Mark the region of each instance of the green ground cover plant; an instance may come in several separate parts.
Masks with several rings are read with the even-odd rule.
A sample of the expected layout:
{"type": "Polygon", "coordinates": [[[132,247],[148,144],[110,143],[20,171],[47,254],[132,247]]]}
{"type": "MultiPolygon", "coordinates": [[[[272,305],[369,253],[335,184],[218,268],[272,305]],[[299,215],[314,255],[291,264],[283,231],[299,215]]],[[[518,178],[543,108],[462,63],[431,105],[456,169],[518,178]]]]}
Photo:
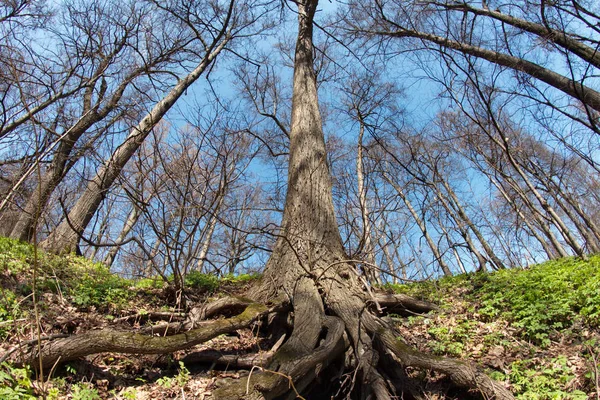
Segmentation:
{"type": "Polygon", "coordinates": [[[588,393],[596,392],[594,367],[587,352],[585,342],[597,343],[592,337],[597,336],[600,325],[600,256],[591,256],[586,260],[574,257],[550,261],[524,269],[503,270],[492,273],[475,273],[442,278],[438,280],[402,285],[387,285],[387,289],[437,302],[443,311],[434,317],[414,317],[408,319],[408,330],[420,328],[435,340],[428,343],[429,350],[435,354],[469,358],[480,358],[482,362],[495,365],[489,372],[494,378],[509,382],[517,398],[527,400],[583,400],[588,398],[588,393]]]}
{"type": "MultiPolygon", "coordinates": [[[[586,260],[571,258],[551,261],[525,269],[505,270],[488,274],[474,273],[407,285],[387,285],[387,289],[436,302],[441,306],[441,312],[402,319],[409,339],[417,346],[422,339],[423,350],[434,354],[476,360],[496,379],[507,382],[518,400],[583,400],[595,392],[595,371],[590,357],[598,342],[600,322],[600,256],[592,256],[586,260]]],[[[118,311],[134,302],[137,315],[142,316],[153,311],[167,311],[175,305],[165,304],[164,293],[170,283],[158,277],[132,280],[113,274],[106,266],[72,255],[54,255],[38,252],[37,292],[42,314],[49,312],[46,302],[58,298],[65,306],[77,310],[75,315],[84,317],[94,310],[115,319],[121,316],[118,311]]],[[[18,330],[27,325],[32,326],[33,246],[0,237],[0,271],[3,279],[0,288],[0,340],[5,341],[20,335],[31,338],[18,330]]],[[[57,374],[47,383],[47,398],[58,399],[66,398],[93,399],[119,394],[121,398],[134,398],[141,386],[122,386],[111,390],[99,389],[84,379],[84,370],[67,370],[65,377],[57,374]]],[[[185,279],[186,289],[197,295],[213,295],[242,286],[260,277],[256,274],[227,275],[219,278],[213,275],[192,271],[185,279]]],[[[3,364],[0,368],[0,399],[35,398],[39,395],[30,370],[3,364]]],[[[154,385],[152,390],[181,390],[193,385],[194,375],[180,362],[177,375],[138,379],[142,387],[154,385]]],[[[136,362],[126,357],[116,357],[110,365],[115,375],[136,367],[136,362]]]]}

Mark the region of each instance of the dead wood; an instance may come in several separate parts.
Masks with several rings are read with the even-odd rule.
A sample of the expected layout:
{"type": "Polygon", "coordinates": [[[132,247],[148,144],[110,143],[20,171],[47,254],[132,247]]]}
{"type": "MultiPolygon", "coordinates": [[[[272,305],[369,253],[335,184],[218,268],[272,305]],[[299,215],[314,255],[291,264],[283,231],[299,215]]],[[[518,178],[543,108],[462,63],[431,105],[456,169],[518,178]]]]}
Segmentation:
{"type": "Polygon", "coordinates": [[[223,354],[222,352],[214,350],[201,350],[203,351],[194,352],[187,355],[181,360],[184,364],[197,364],[202,363],[226,366],[229,370],[230,368],[241,369],[251,369],[257,366],[266,366],[272,358],[274,352],[270,351],[240,355],[236,354],[223,354]]]}
{"type": "Polygon", "coordinates": [[[187,324],[193,324],[217,315],[222,315],[227,312],[232,313],[240,312],[249,305],[253,303],[253,301],[247,298],[239,297],[223,297],[191,309],[189,313],[188,318],[186,321],[187,324]]]}
{"type": "Polygon", "coordinates": [[[187,317],[187,313],[165,312],[142,312],[134,314],[114,319],[112,322],[114,323],[127,322],[133,320],[138,322],[146,320],[172,320],[179,321],[187,317]]]}
{"type": "Polygon", "coordinates": [[[223,352],[210,349],[189,353],[181,361],[187,364],[210,363],[214,365],[222,365],[228,368],[247,369],[251,369],[257,366],[265,366],[271,361],[273,356],[282,344],[286,338],[284,335],[274,344],[270,350],[240,355],[238,354],[224,354],[223,352]]]}
{"type": "Polygon", "coordinates": [[[200,321],[220,315],[232,315],[241,312],[249,305],[254,302],[246,298],[238,297],[223,297],[193,308],[187,313],[184,321],[165,322],[142,328],[139,333],[152,335],[156,334],[164,336],[168,336],[194,329],[200,321]]]}

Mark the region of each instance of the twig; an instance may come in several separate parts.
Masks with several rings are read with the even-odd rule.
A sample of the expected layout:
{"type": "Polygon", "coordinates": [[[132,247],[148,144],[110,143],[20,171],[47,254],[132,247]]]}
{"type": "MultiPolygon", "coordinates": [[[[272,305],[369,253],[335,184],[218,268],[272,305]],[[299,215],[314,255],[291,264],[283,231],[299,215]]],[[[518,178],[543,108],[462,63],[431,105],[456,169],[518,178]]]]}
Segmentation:
{"type": "Polygon", "coordinates": [[[7,325],[13,323],[26,321],[28,319],[24,318],[20,318],[22,319],[9,320],[5,321],[0,321],[0,326],[7,325]]]}
{"type": "Polygon", "coordinates": [[[587,348],[590,353],[593,366],[593,372],[595,379],[596,396],[597,400],[600,400],[600,374],[599,367],[600,353],[596,354],[594,352],[591,347],[591,346],[586,345],[587,348]]]}

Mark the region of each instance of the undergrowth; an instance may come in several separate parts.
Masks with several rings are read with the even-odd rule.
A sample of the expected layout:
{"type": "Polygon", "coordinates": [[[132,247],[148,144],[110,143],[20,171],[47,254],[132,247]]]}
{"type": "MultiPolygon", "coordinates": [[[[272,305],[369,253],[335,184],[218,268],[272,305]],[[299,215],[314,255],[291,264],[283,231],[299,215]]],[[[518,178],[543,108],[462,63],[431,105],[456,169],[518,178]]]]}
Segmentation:
{"type": "MultiPolygon", "coordinates": [[[[71,302],[81,308],[94,307],[107,310],[122,308],[128,304],[138,290],[162,289],[173,280],[166,282],[159,278],[148,278],[133,280],[124,278],[111,272],[109,268],[101,263],[96,263],[81,257],[70,254],[64,255],[56,255],[39,252],[40,272],[37,283],[39,293],[52,293],[68,297],[71,302]]],[[[14,308],[17,296],[28,296],[32,291],[32,278],[33,246],[0,236],[0,272],[6,281],[5,287],[0,287],[0,321],[8,320],[20,313],[14,308]]],[[[257,278],[257,274],[226,275],[220,278],[214,275],[191,271],[185,277],[186,288],[211,293],[217,292],[224,285],[247,283],[257,278]]]]}
{"type": "Polygon", "coordinates": [[[543,400],[561,399],[582,400],[589,398],[582,389],[592,392],[596,390],[592,379],[595,375],[591,354],[586,349],[597,348],[597,333],[600,326],[600,256],[591,256],[587,261],[574,257],[551,261],[526,269],[503,270],[492,273],[472,273],[425,282],[403,285],[386,285],[389,289],[439,303],[443,311],[431,321],[428,316],[409,318],[409,330],[421,325],[432,340],[427,343],[428,350],[441,355],[480,359],[483,364],[492,365],[491,374],[496,379],[509,382],[518,399],[543,400]],[[582,368],[588,369],[584,374],[582,368]]]}
{"type": "MultiPolygon", "coordinates": [[[[388,289],[436,302],[441,306],[442,312],[430,315],[408,317],[399,328],[408,337],[413,334],[413,345],[431,353],[475,360],[496,379],[507,383],[519,400],[548,400],[559,399],[584,400],[595,391],[596,370],[592,361],[598,358],[598,332],[600,324],[600,256],[593,256],[586,260],[571,258],[547,262],[528,269],[505,270],[489,274],[474,273],[409,285],[388,285],[388,289]]],[[[161,278],[153,277],[135,280],[126,279],[111,272],[106,266],[72,255],[54,255],[40,252],[37,288],[43,311],[48,313],[45,321],[52,321],[57,313],[51,314],[44,302],[61,302],[61,309],[72,308],[87,319],[90,309],[105,315],[107,320],[116,319],[119,310],[132,306],[140,317],[147,306],[140,298],[141,293],[154,300],[170,284],[161,278]]],[[[0,236],[0,340],[10,340],[16,337],[31,338],[24,328],[31,327],[33,246],[0,236]]],[[[3,364],[0,368],[0,399],[33,399],[38,393],[30,369],[3,364]]],[[[258,275],[227,275],[221,278],[193,271],[185,277],[185,288],[195,293],[212,294],[252,282],[258,275]]],[[[63,393],[74,399],[100,399],[98,391],[92,384],[59,378],[50,380],[46,398],[64,398],[63,393]]],[[[179,373],[173,377],[161,377],[155,383],[164,390],[179,391],[192,378],[185,366],[180,364],[179,373]]],[[[118,398],[135,398],[135,387],[125,387],[118,394],[118,398]]]]}
{"type": "Polygon", "coordinates": [[[387,285],[393,290],[433,301],[439,299],[441,294],[442,306],[452,307],[452,304],[444,304],[444,294],[452,293],[458,288],[466,292],[467,298],[477,305],[477,312],[484,320],[491,321],[501,318],[510,322],[512,326],[518,328],[522,337],[543,347],[549,345],[553,333],[581,325],[596,327],[600,326],[600,256],[592,256],[587,260],[568,258],[551,261],[526,269],[508,269],[489,274],[475,273],[445,278],[435,281],[406,285],[387,285]]]}
{"type": "MultiPolygon", "coordinates": [[[[165,280],[159,277],[151,277],[140,279],[127,279],[111,272],[107,266],[72,254],[56,255],[39,251],[36,288],[44,331],[49,332],[53,329],[72,332],[81,324],[87,329],[112,321],[123,315],[130,315],[132,310],[141,318],[147,313],[144,307],[151,308],[155,304],[162,305],[161,311],[174,309],[165,305],[172,280],[165,280]]],[[[34,249],[32,245],[0,236],[0,342],[13,343],[0,349],[0,357],[3,349],[11,348],[19,341],[35,336],[33,316],[33,267],[34,249]]],[[[37,383],[30,368],[20,368],[4,362],[0,367],[0,399],[34,399],[44,393],[46,399],[58,399],[93,400],[108,397],[136,399],[135,388],[129,387],[119,390],[101,390],[86,380],[77,381],[76,377],[85,377],[84,372],[77,371],[69,364],[65,366],[66,377],[56,377],[42,384],[37,383]]],[[[220,290],[234,290],[258,278],[256,274],[227,275],[219,278],[213,275],[192,271],[185,276],[185,289],[199,296],[216,293],[220,290]]],[[[179,373],[173,378],[165,377],[158,379],[157,384],[165,389],[180,390],[190,378],[190,372],[180,363],[179,373]]],[[[115,373],[125,366],[122,361],[115,373]]]]}

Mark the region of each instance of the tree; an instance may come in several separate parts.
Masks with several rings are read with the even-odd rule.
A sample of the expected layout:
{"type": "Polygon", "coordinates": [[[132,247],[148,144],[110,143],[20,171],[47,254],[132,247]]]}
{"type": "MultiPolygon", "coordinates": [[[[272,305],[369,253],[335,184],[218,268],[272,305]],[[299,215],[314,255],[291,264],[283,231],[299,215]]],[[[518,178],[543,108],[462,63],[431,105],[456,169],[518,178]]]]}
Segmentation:
{"type": "MultiPolygon", "coordinates": [[[[342,29],[353,39],[364,45],[365,53],[393,55],[408,51],[420,59],[424,52],[435,57],[436,66],[430,66],[428,74],[443,86],[443,95],[478,127],[476,134],[465,134],[471,128],[453,130],[456,138],[470,139],[470,149],[477,147],[481,150],[478,157],[486,160],[488,171],[481,164],[477,167],[498,190],[496,201],[504,198],[518,215],[519,232],[530,231],[525,235],[535,237],[546,254],[565,256],[571,251],[581,256],[598,250],[597,226],[589,216],[587,196],[577,193],[583,179],[577,178],[569,185],[569,171],[584,170],[596,180],[598,168],[593,156],[598,147],[598,108],[597,97],[598,57],[596,53],[599,11],[594,2],[496,1],[491,8],[464,1],[376,1],[372,2],[352,2],[344,12],[342,29]]],[[[485,249],[486,239],[470,228],[485,249]]],[[[456,215],[469,225],[462,212],[456,207],[456,215]]],[[[440,113],[440,120],[451,117],[448,113],[440,113]]]]}
{"type": "MultiPolygon", "coordinates": [[[[77,87],[83,87],[81,96],[70,95],[62,111],[65,115],[71,107],[78,115],[72,120],[66,121],[63,132],[47,128],[51,137],[58,137],[51,161],[44,171],[36,189],[32,193],[24,206],[21,214],[10,235],[15,239],[31,241],[38,216],[43,215],[49,198],[71,168],[96,145],[102,136],[127,113],[131,114],[140,100],[139,93],[128,93],[131,86],[141,85],[140,78],[156,75],[155,71],[166,67],[168,63],[174,63],[176,54],[181,53],[185,38],[173,37],[171,41],[159,43],[149,42],[146,57],[138,56],[137,44],[151,28],[156,11],[148,7],[131,4],[109,4],[96,1],[83,4],[72,3],[68,8],[66,19],[61,25],[72,28],[70,33],[58,33],[58,39],[64,42],[63,46],[69,50],[65,57],[73,61],[81,54],[85,54],[75,66],[82,65],[81,80],[77,87]],[[113,37],[112,41],[95,40],[96,36],[113,37]],[[98,126],[107,118],[106,126],[98,126]],[[95,126],[97,130],[90,134],[90,129],[95,126]],[[88,18],[89,13],[95,18],[88,18]],[[79,143],[85,138],[85,143],[79,143]]],[[[77,71],[68,71],[67,75],[73,74],[77,71]]],[[[156,37],[160,32],[153,32],[156,37]]],[[[40,129],[45,127],[41,122],[40,129]]]]}
{"type": "Polygon", "coordinates": [[[313,23],[318,0],[306,0],[296,3],[298,12],[298,35],[295,52],[288,180],[288,188],[281,230],[261,281],[247,292],[250,299],[225,299],[211,306],[212,312],[236,306],[243,313],[229,318],[204,322],[184,333],[166,337],[147,336],[109,330],[100,330],[54,341],[41,349],[42,364],[49,366],[83,355],[101,351],[117,351],[139,353],[162,353],[184,348],[247,325],[271,312],[286,313],[293,310],[293,328],[285,343],[272,355],[265,368],[234,384],[218,388],[212,395],[219,399],[255,399],[274,398],[289,393],[294,396],[303,391],[331,365],[337,372],[347,350],[351,350],[350,368],[358,379],[342,389],[347,393],[356,390],[365,398],[391,399],[394,392],[407,390],[402,384],[394,385],[393,376],[398,381],[404,374],[397,365],[436,370],[447,374],[458,385],[477,389],[490,398],[509,399],[514,398],[502,385],[493,381],[478,368],[465,362],[431,356],[412,349],[400,339],[397,331],[378,316],[376,304],[392,307],[400,305],[422,311],[430,308],[427,304],[404,297],[385,296],[378,300],[345,254],[333,207],[332,188],[321,121],[313,59],[313,23]],[[276,305],[270,309],[260,303],[267,301],[276,305]]]}
{"type": "Polygon", "coordinates": [[[201,44],[199,49],[195,67],[175,84],[172,88],[139,122],[130,132],[123,142],[114,152],[91,180],[77,202],[62,222],[41,244],[43,248],[58,252],[74,250],[77,246],[80,237],[102,202],[108,190],[113,184],[127,163],[156,125],[191,85],[214,63],[216,58],[235,36],[243,31],[248,25],[252,25],[252,16],[247,20],[237,12],[244,13],[233,6],[236,2],[232,1],[209,11],[215,13],[214,20],[211,25],[204,25],[204,31],[197,30],[189,19],[196,18],[202,18],[193,15],[194,12],[204,12],[200,4],[196,5],[197,9],[191,10],[179,9],[176,4],[168,13],[178,20],[183,20],[182,24],[193,31],[197,37],[193,39],[201,44]]]}
{"type": "Polygon", "coordinates": [[[531,76],[579,101],[593,112],[600,112],[600,93],[584,82],[593,75],[593,67],[599,67],[599,58],[595,49],[597,29],[596,25],[600,17],[595,8],[578,2],[552,3],[542,0],[514,8],[512,3],[500,4],[498,10],[474,7],[471,3],[460,1],[429,1],[421,2],[385,1],[377,0],[369,3],[352,3],[346,22],[350,33],[369,39],[378,38],[386,40],[396,40],[400,38],[413,38],[481,59],[531,76]],[[567,76],[557,73],[551,68],[518,55],[510,41],[517,36],[510,28],[520,32],[525,32],[566,58],[569,70],[567,76]],[[575,62],[570,58],[574,55],[590,67],[584,69],[581,78],[575,62]],[[489,20],[489,25],[501,34],[490,37],[483,26],[489,20]],[[500,7],[516,13],[524,9],[522,18],[500,11],[500,7]],[[536,16],[540,21],[532,21],[536,16]],[[474,35],[479,30],[482,35],[474,35]],[[487,45],[496,46],[488,49],[487,45]],[[575,18],[564,18],[568,15],[575,18]]]}

